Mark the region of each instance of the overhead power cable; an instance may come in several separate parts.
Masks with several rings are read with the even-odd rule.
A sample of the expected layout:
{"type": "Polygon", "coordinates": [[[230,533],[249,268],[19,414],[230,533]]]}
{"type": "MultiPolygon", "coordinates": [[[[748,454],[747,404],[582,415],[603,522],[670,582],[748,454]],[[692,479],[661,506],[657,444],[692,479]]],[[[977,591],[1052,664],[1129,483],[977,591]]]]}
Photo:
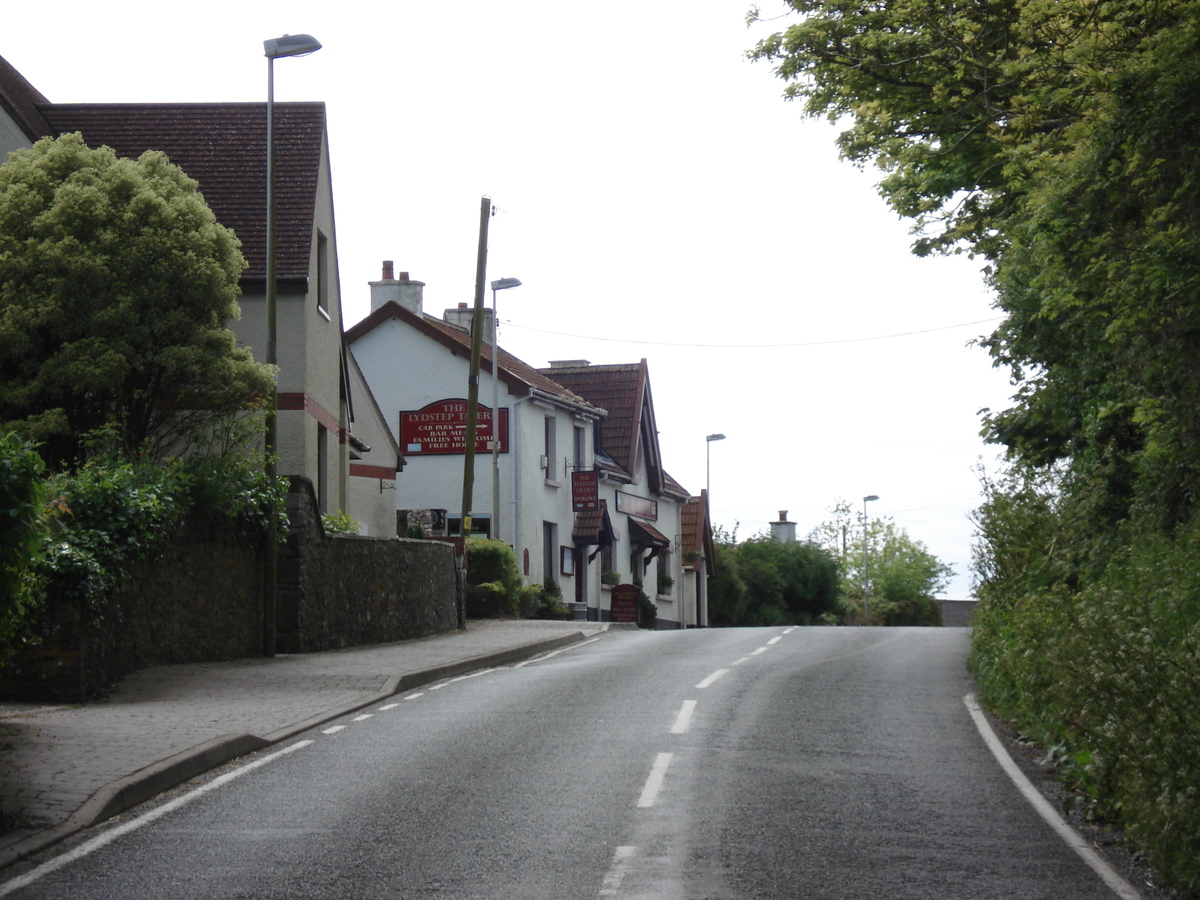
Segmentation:
{"type": "Polygon", "coordinates": [[[699,348],[710,349],[735,349],[739,348],[754,349],[793,348],[858,343],[885,340],[919,335],[997,322],[1004,317],[995,318],[908,332],[864,337],[806,342],[768,343],[706,343],[655,341],[590,335],[583,335],[542,329],[505,320],[506,326],[528,331],[570,338],[596,341],[654,346],[699,348]]]}

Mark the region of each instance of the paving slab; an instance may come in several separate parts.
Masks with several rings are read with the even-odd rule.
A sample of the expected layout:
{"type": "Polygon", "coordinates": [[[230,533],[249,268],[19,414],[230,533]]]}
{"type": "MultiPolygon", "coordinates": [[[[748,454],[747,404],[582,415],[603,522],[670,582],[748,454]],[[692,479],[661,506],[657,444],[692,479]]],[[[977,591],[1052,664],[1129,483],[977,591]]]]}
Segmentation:
{"type": "Polygon", "coordinates": [[[608,624],[528,620],[479,620],[446,635],[341,651],[156,667],[123,678],[108,696],[78,707],[0,703],[0,808],[17,827],[0,837],[0,868],[224,762],[421,683],[522,659],[608,629],[608,624]]]}

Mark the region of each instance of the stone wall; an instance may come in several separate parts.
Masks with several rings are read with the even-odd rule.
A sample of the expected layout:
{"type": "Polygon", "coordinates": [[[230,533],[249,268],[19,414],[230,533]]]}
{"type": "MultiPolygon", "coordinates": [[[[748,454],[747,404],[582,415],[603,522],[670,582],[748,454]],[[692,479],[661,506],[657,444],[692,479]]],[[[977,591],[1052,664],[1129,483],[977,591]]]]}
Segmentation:
{"type": "Polygon", "coordinates": [[[133,564],[129,578],[109,605],[111,612],[99,627],[85,628],[75,603],[51,595],[43,615],[32,627],[39,645],[19,652],[9,665],[0,669],[0,696],[76,703],[101,692],[128,673],[155,665],[216,660],[259,655],[262,647],[262,558],[258,548],[224,529],[213,526],[184,525],[173,541],[152,559],[133,564]]]}
{"type": "Polygon", "coordinates": [[[280,554],[277,645],[278,652],[310,652],[408,639],[442,633],[457,627],[454,551],[451,545],[436,541],[324,535],[310,481],[293,477],[288,512],[291,531],[286,550],[280,554]]]}
{"type": "MultiPolygon", "coordinates": [[[[137,563],[109,608],[113,611],[101,627],[88,629],[74,604],[52,596],[32,630],[39,645],[20,651],[8,666],[0,667],[0,698],[79,703],[102,692],[128,673],[151,666],[261,656],[263,645],[263,559],[259,548],[233,532],[214,527],[184,526],[171,544],[153,559],[137,563]]],[[[317,513],[311,482],[294,478],[289,499],[290,537],[278,560],[277,652],[305,652],[387,642],[442,633],[457,628],[454,551],[451,545],[436,541],[326,536],[317,513]]]]}

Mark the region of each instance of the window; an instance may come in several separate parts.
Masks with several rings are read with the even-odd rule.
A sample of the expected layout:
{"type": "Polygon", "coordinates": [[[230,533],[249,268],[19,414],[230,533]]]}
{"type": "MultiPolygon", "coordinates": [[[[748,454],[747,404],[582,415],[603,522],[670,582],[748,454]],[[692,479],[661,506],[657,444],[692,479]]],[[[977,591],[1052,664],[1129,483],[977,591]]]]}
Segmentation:
{"type": "Polygon", "coordinates": [[[556,451],[556,419],[552,416],[546,416],[545,421],[544,439],[545,477],[547,481],[557,481],[556,451]]]}
{"type": "Polygon", "coordinates": [[[557,534],[557,527],[555,523],[543,522],[543,582],[557,582],[558,545],[557,534]]]}
{"type": "Polygon", "coordinates": [[[574,466],[576,471],[580,471],[586,468],[586,437],[585,428],[578,426],[574,426],[574,466]]]}
{"type": "Polygon", "coordinates": [[[328,288],[329,284],[329,257],[328,240],[324,234],[318,231],[317,236],[317,303],[318,309],[328,321],[330,317],[328,312],[329,306],[328,288]]]}
{"type": "Polygon", "coordinates": [[[330,513],[329,502],[329,487],[330,479],[328,470],[330,435],[328,429],[318,423],[317,452],[317,482],[316,491],[319,511],[322,515],[330,513]]]}

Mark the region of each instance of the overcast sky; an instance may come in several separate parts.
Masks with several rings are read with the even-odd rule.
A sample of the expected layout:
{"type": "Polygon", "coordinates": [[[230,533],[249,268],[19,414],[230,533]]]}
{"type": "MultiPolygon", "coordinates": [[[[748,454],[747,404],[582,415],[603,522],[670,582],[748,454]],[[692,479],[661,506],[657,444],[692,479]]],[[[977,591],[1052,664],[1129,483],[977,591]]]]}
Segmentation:
{"type": "Polygon", "coordinates": [[[316,55],[276,63],[276,100],[324,100],[328,109],[340,274],[347,328],[369,311],[367,282],[378,279],[382,259],[424,282],[427,313],[473,300],[480,197],[493,197],[488,278],[518,277],[524,286],[500,294],[501,345],[533,365],[580,358],[606,364],[648,359],[665,466],[693,494],[706,486],[706,434],[728,435],[710,446],[713,523],[751,537],[785,510],[804,536],[841,497],[861,509],[863,495],[878,494],[870,515],[891,517],[959,573],[945,596],[967,598],[972,528],[966,516],[980,502],[975,467],[981,458],[993,469],[997,453],[978,438],[980,408],[1004,408],[1011,393],[1007,378],[971,340],[990,331],[997,316],[975,260],[911,257],[908,229],[876,195],[876,173],[838,161],[832,125],[803,119],[767,65],[745,61],[744,52],[781,20],[746,29],[747,0],[610,0],[602,5],[520,0],[247,3],[210,0],[200,7],[131,1],[114,8],[60,0],[51,14],[31,2],[5,10],[0,53],[53,102],[261,101],[267,92],[263,39],[309,32],[325,45],[316,55]]]}

